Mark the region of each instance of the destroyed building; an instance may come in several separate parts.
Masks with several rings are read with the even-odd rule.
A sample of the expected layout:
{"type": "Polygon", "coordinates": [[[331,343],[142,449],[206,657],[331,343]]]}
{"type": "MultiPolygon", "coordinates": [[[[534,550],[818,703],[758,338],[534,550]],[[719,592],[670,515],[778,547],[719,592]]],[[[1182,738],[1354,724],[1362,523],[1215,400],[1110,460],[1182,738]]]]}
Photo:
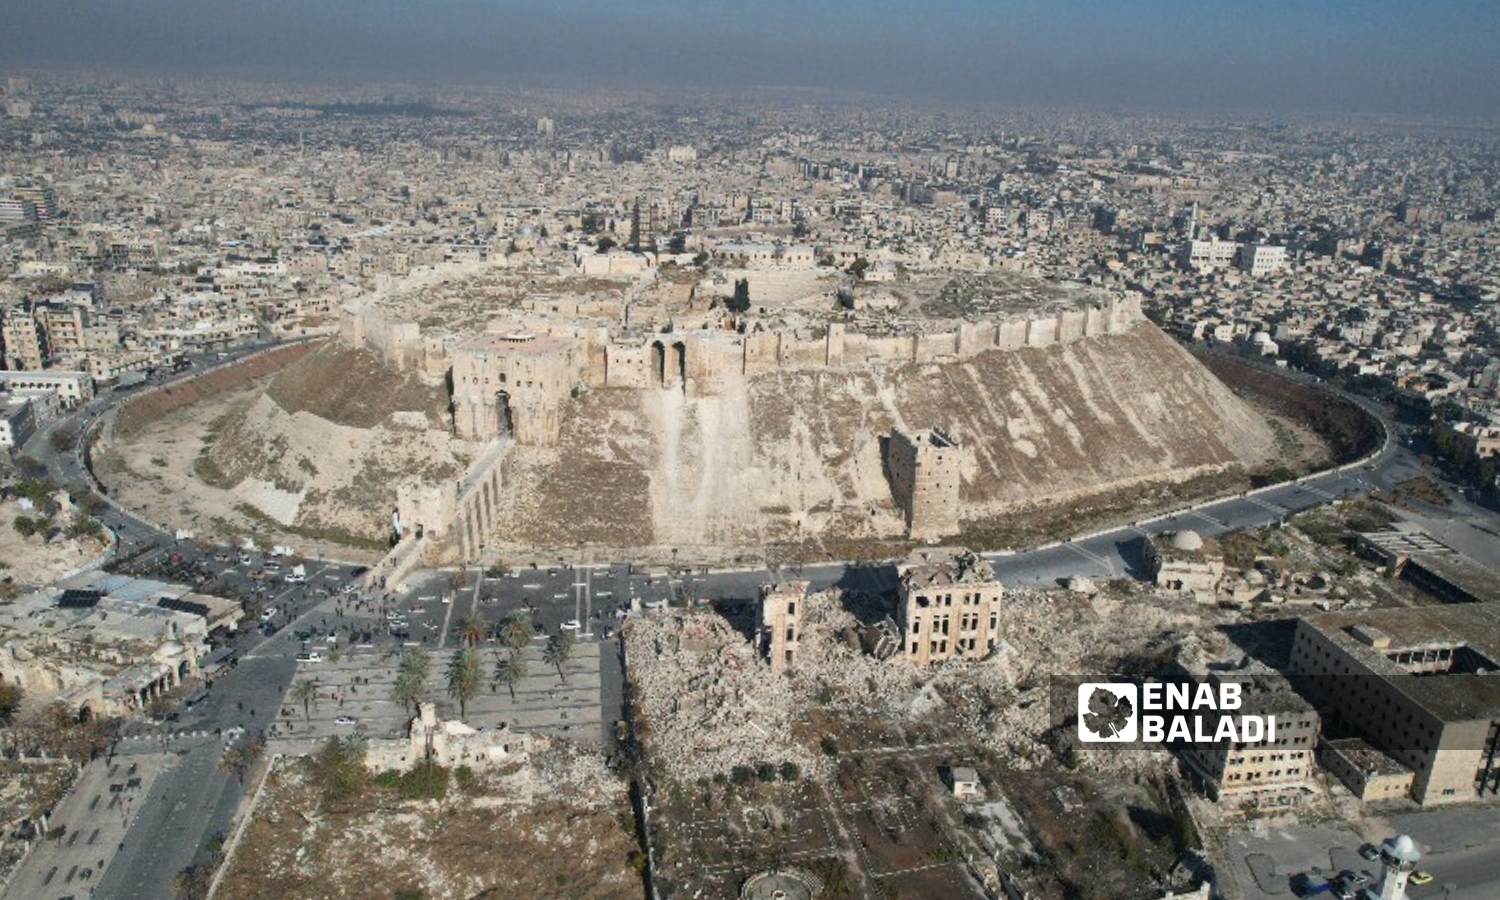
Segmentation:
{"type": "Polygon", "coordinates": [[[367,745],[364,764],[375,773],[390,770],[407,771],[425,761],[445,767],[466,766],[483,771],[525,757],[529,749],[528,736],[502,727],[495,729],[476,729],[458,720],[439,720],[433,703],[426,702],[418,704],[418,715],[411,720],[407,736],[400,738],[370,740],[367,745]]]}
{"type": "Polygon", "coordinates": [[[805,606],[809,583],[805,581],[788,581],[762,586],[755,629],[757,653],[769,662],[773,672],[783,672],[794,665],[800,634],[800,615],[805,606]]]}
{"type": "Polygon", "coordinates": [[[1275,735],[1260,741],[1222,741],[1184,744],[1182,758],[1201,788],[1214,799],[1280,805],[1297,803],[1310,788],[1321,722],[1311,704],[1295,691],[1282,674],[1257,662],[1231,669],[1210,668],[1199,681],[1216,687],[1231,683],[1240,685],[1242,705],[1234,714],[1264,716],[1275,720],[1275,735]]]}
{"type": "Polygon", "coordinates": [[[999,637],[999,611],[1003,590],[990,564],[977,554],[965,548],[947,547],[914,551],[899,567],[898,614],[907,660],[923,666],[953,658],[981,659],[994,649],[999,637]]]}

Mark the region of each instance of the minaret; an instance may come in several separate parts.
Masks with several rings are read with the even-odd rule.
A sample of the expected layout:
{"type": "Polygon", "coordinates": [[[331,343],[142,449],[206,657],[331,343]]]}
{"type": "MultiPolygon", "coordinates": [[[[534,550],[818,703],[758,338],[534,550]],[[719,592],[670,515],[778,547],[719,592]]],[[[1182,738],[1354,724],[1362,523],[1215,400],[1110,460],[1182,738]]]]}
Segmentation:
{"type": "Polygon", "coordinates": [[[1406,835],[1399,835],[1384,842],[1380,845],[1382,868],[1382,877],[1379,896],[1381,900],[1407,900],[1406,884],[1421,855],[1412,839],[1406,835]]]}

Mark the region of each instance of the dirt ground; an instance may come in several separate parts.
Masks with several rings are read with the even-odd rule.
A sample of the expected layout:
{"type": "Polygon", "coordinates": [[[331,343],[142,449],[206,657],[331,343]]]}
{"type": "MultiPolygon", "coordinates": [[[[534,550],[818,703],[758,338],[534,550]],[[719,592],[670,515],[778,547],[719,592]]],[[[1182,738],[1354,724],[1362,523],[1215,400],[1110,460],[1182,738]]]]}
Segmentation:
{"type": "Polygon", "coordinates": [[[471,898],[553,897],[574,900],[638,900],[644,893],[641,879],[631,864],[636,846],[634,824],[623,784],[613,780],[607,793],[580,787],[539,792],[515,784],[530,777],[523,771],[504,778],[479,776],[478,787],[465,790],[453,782],[443,800],[403,800],[392,790],[371,786],[346,808],[333,813],[323,809],[300,761],[278,762],[217,895],[224,900],[464,900],[471,898]]]}
{"type": "Polygon", "coordinates": [[[278,528],[268,517],[251,515],[239,495],[209,485],[197,476],[194,468],[213,423],[259,393],[264,384],[255,383],[237,391],[222,394],[169,413],[142,426],[129,440],[116,440],[107,446],[95,446],[95,472],[117,502],[168,530],[189,529],[199,537],[236,542],[243,536],[253,536],[266,543],[284,543],[296,547],[300,554],[368,563],[380,558],[378,552],[334,542],[311,539],[291,529],[278,528]]]}
{"type": "Polygon", "coordinates": [[[20,516],[35,516],[34,512],[25,511],[15,502],[0,503],[0,573],[12,576],[22,585],[37,586],[51,582],[66,573],[98,557],[104,551],[104,543],[90,538],[71,538],[59,535],[49,543],[43,543],[41,536],[23,537],[14,529],[14,520],[20,516]]]}

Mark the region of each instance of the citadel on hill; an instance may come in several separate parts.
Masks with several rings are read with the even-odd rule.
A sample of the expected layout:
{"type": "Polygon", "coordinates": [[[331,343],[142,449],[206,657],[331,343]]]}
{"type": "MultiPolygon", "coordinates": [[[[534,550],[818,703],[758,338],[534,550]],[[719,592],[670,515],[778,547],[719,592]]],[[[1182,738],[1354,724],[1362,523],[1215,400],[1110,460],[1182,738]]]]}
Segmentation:
{"type": "MultiPolygon", "coordinates": [[[[420,559],[476,560],[506,545],[690,550],[711,556],[717,546],[816,541],[826,536],[934,541],[959,535],[966,522],[1065,497],[1156,479],[1174,480],[1264,461],[1272,447],[1268,427],[1245,404],[1143,318],[1138,297],[1022,279],[999,288],[977,281],[958,286],[984,299],[986,290],[1005,295],[1000,302],[957,303],[966,315],[949,315],[933,301],[953,302],[954,282],[942,277],[892,299],[901,316],[860,303],[871,286],[840,286],[837,271],[799,264],[789,270],[773,252],[767,267],[706,272],[646,266],[616,295],[535,295],[444,319],[444,300],[404,305],[389,294],[346,304],[339,321],[339,342],[377,355],[393,369],[447,389],[453,437],[481,446],[464,477],[433,483],[402,483],[392,520],[410,548],[386,560],[395,575],[420,559]],[[685,277],[699,279],[645,323],[632,323],[642,297],[685,277]],[[734,312],[713,287],[743,280],[768,300],[750,310],[734,312]]],[[[459,276],[435,296],[482,290],[485,277],[459,276]]],[[[728,252],[724,264],[747,262],[728,252]]]]}

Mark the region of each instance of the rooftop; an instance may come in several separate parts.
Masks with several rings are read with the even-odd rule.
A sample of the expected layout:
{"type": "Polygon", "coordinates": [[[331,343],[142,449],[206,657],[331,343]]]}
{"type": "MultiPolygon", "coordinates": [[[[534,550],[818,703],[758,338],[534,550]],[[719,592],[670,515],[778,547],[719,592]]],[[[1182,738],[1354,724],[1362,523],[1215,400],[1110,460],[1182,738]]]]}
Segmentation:
{"type": "Polygon", "coordinates": [[[1406,671],[1394,658],[1400,654],[1424,650],[1466,650],[1466,659],[1500,661],[1500,602],[1333,612],[1309,617],[1302,620],[1377,675],[1442,720],[1453,721],[1500,718],[1500,672],[1492,666],[1466,666],[1464,671],[1418,675],[1406,671]]]}
{"type": "Polygon", "coordinates": [[[991,565],[979,555],[963,547],[942,547],[916,550],[898,567],[903,584],[909,587],[926,587],[936,585],[993,583],[998,581],[991,565]]]}

